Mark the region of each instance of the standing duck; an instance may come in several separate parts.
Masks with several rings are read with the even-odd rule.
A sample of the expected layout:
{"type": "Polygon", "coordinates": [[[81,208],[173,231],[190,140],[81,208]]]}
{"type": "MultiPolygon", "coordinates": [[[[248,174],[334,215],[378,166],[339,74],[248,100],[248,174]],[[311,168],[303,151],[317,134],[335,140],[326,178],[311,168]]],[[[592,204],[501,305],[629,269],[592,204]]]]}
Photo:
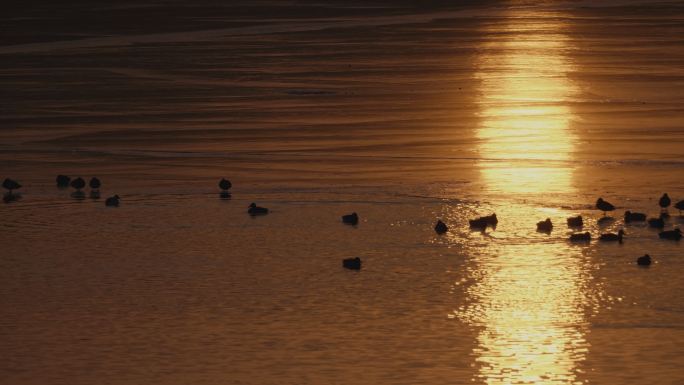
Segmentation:
{"type": "Polygon", "coordinates": [[[553,225],[549,217],[545,221],[541,221],[537,223],[537,231],[540,232],[549,233],[553,230],[553,225]]]}
{"type": "Polygon", "coordinates": [[[80,177],[78,177],[70,182],[71,187],[79,191],[83,188],[85,187],[85,180],[80,177]]]}
{"type": "Polygon", "coordinates": [[[89,182],[89,187],[94,190],[98,190],[101,186],[101,181],[96,177],[92,177],[89,182]]]}
{"type": "Polygon", "coordinates": [[[228,190],[232,187],[232,183],[228,180],[224,178],[223,178],[219,181],[218,185],[220,188],[220,189],[224,191],[228,190]]]}
{"type": "Polygon", "coordinates": [[[90,179],[89,184],[90,189],[91,187],[90,198],[94,199],[98,199],[100,198],[100,194],[99,189],[101,185],[101,184],[100,180],[96,177],[94,177],[90,179]]]}
{"type": "Polygon", "coordinates": [[[3,202],[7,203],[18,200],[21,196],[18,194],[14,194],[13,191],[18,189],[22,187],[18,182],[12,179],[8,178],[3,181],[2,187],[8,190],[8,193],[3,196],[3,202]]]}
{"type": "Polygon", "coordinates": [[[599,198],[596,203],[596,208],[604,212],[604,217],[608,211],[612,211],[615,210],[615,206],[612,204],[606,201],[601,198],[599,198]]]}
{"type": "Polygon", "coordinates": [[[358,224],[358,216],[356,212],[352,212],[354,213],[342,216],[342,219],[343,223],[347,224],[354,225],[354,226],[358,224]]]}
{"type": "Polygon", "coordinates": [[[667,209],[670,205],[671,204],[671,200],[668,195],[667,193],[664,193],[662,197],[659,200],[659,205],[661,208],[661,210],[667,211],[667,209]]]}
{"type": "Polygon", "coordinates": [[[609,233],[601,234],[599,238],[600,241],[605,241],[612,242],[617,241],[620,243],[624,242],[623,241],[624,230],[620,229],[617,234],[613,233],[609,233]]]}
{"type": "Polygon", "coordinates": [[[85,186],[86,184],[83,178],[77,177],[79,178],[73,179],[70,183],[71,187],[72,187],[77,190],[71,194],[71,197],[77,199],[85,199],[85,194],[82,190],[85,186]]]}
{"type": "Polygon", "coordinates": [[[248,210],[248,214],[252,216],[263,215],[268,214],[269,210],[269,209],[262,207],[257,206],[255,203],[251,203],[249,206],[248,210]]]}
{"type": "Polygon", "coordinates": [[[231,198],[231,194],[228,190],[232,187],[232,183],[228,180],[224,178],[223,178],[219,181],[218,185],[221,190],[220,197],[222,199],[226,200],[231,198]]]}
{"type": "Polygon", "coordinates": [[[23,186],[14,180],[9,178],[6,178],[3,182],[2,187],[8,190],[8,195],[12,195],[13,190],[16,190],[21,188],[23,186]]]}

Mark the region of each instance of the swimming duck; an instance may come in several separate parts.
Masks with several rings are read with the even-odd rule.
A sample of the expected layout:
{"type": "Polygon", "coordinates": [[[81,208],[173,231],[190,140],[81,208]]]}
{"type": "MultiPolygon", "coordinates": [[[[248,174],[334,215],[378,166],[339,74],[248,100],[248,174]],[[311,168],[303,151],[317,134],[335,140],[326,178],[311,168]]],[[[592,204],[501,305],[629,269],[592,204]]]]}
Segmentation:
{"type": "Polygon", "coordinates": [[[101,181],[96,177],[92,177],[89,182],[89,186],[90,188],[95,190],[99,189],[101,185],[101,181]]]}
{"type": "Polygon", "coordinates": [[[615,206],[608,202],[603,200],[602,198],[599,198],[596,203],[596,208],[604,212],[604,216],[608,211],[612,211],[615,210],[615,206]]]}
{"type": "Polygon", "coordinates": [[[624,215],[624,219],[625,223],[641,221],[646,221],[646,214],[642,213],[627,211],[626,211],[624,215]]]}
{"type": "Polygon", "coordinates": [[[475,219],[469,220],[470,228],[484,230],[489,226],[495,228],[498,223],[498,219],[495,213],[475,219]]]}
{"type": "Polygon", "coordinates": [[[541,221],[537,223],[537,231],[542,232],[550,233],[553,229],[553,225],[549,217],[545,221],[541,221]]]}
{"type": "Polygon", "coordinates": [[[607,216],[603,216],[597,220],[597,224],[601,226],[604,226],[610,223],[615,221],[615,218],[607,216]]]}
{"type": "Polygon", "coordinates": [[[668,195],[667,193],[664,193],[662,197],[659,200],[659,205],[661,208],[666,210],[670,205],[671,204],[671,200],[668,195]]]}
{"type": "Polygon", "coordinates": [[[269,210],[266,208],[257,206],[255,203],[251,203],[248,209],[248,213],[253,216],[259,215],[263,215],[268,214],[269,210]]]}
{"type": "Polygon", "coordinates": [[[353,225],[357,225],[358,223],[358,216],[356,212],[351,213],[353,214],[343,215],[342,218],[343,223],[353,225]]]}
{"type": "Polygon", "coordinates": [[[679,210],[680,215],[682,214],[682,210],[684,210],[684,200],[677,202],[674,207],[679,210]]]}
{"type": "Polygon", "coordinates": [[[575,242],[589,242],[591,239],[591,235],[588,231],[584,233],[577,233],[571,234],[570,239],[570,241],[575,242]]]}
{"type": "Polygon", "coordinates": [[[362,262],[360,258],[356,257],[357,258],[351,258],[343,259],[342,263],[343,267],[348,269],[355,270],[360,270],[362,262]]]}
{"type": "Polygon", "coordinates": [[[674,230],[660,232],[658,236],[662,239],[666,239],[679,241],[682,237],[682,233],[680,229],[679,228],[675,228],[674,230]]]}
{"type": "Polygon", "coordinates": [[[469,220],[469,224],[471,229],[477,229],[484,230],[488,227],[488,223],[485,219],[481,218],[479,218],[475,219],[469,220]]]}
{"type": "Polygon", "coordinates": [[[567,218],[567,223],[568,227],[580,227],[580,229],[583,225],[583,219],[581,215],[576,216],[578,217],[573,217],[567,218]]]}
{"type": "Polygon", "coordinates": [[[498,223],[498,221],[497,217],[495,213],[491,214],[491,215],[483,217],[488,224],[493,227],[496,227],[498,223]]]}
{"type": "Polygon", "coordinates": [[[651,259],[650,255],[646,254],[644,256],[640,257],[637,258],[637,264],[641,266],[649,266],[651,263],[651,259]]]}
{"type": "Polygon", "coordinates": [[[435,232],[439,234],[443,234],[447,232],[448,231],[448,227],[445,223],[440,220],[438,220],[434,228],[435,232]]]}
{"type": "Polygon", "coordinates": [[[613,233],[609,233],[601,234],[599,238],[600,241],[617,241],[620,243],[624,242],[623,241],[624,230],[620,229],[617,234],[613,233]]]}
{"type": "Polygon", "coordinates": [[[661,215],[657,218],[650,218],[648,219],[648,223],[649,227],[661,229],[664,228],[665,224],[665,217],[662,212],[661,215]]]}
{"type": "Polygon", "coordinates": [[[68,187],[71,180],[71,178],[65,175],[61,175],[61,174],[56,177],[56,181],[57,187],[61,188],[65,188],[68,187]]]}
{"type": "Polygon", "coordinates": [[[77,178],[71,181],[70,185],[77,190],[81,191],[80,190],[85,187],[85,180],[80,177],[77,178]]]}
{"type": "Polygon", "coordinates": [[[107,198],[105,202],[105,205],[111,207],[118,207],[119,205],[120,198],[118,195],[114,195],[114,196],[107,198]]]}
{"type": "Polygon", "coordinates": [[[218,186],[219,186],[221,190],[228,190],[232,187],[232,183],[228,180],[224,178],[222,178],[219,182],[218,186]]]}

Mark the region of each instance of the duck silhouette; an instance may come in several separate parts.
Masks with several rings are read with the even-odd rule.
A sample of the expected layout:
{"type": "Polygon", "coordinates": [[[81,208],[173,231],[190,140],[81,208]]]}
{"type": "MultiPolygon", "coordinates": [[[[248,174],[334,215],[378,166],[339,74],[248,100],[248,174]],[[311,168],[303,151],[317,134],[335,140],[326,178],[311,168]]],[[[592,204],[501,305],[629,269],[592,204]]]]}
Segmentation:
{"type": "Polygon", "coordinates": [[[262,207],[257,206],[255,203],[251,203],[249,206],[248,210],[248,214],[252,216],[263,215],[268,214],[269,210],[269,209],[262,207]]]}
{"type": "Polygon", "coordinates": [[[498,223],[498,219],[496,214],[495,213],[491,214],[491,215],[483,217],[490,226],[495,227],[496,227],[498,223]]]}
{"type": "Polygon", "coordinates": [[[608,242],[612,242],[616,241],[620,243],[624,242],[623,241],[624,230],[620,229],[617,234],[613,233],[609,233],[601,234],[599,238],[600,241],[608,242]]]}
{"type": "Polygon", "coordinates": [[[228,190],[232,187],[232,183],[228,180],[224,178],[223,178],[219,181],[218,185],[221,190],[228,190]]]}
{"type": "Polygon", "coordinates": [[[574,227],[579,228],[583,227],[583,219],[581,215],[576,216],[578,217],[571,217],[567,218],[567,223],[568,227],[572,228],[574,227]]]}
{"type": "Polygon", "coordinates": [[[2,187],[8,190],[9,195],[12,195],[13,191],[19,189],[23,186],[14,180],[9,178],[5,178],[3,182],[2,187]]]}
{"type": "Polygon", "coordinates": [[[605,226],[615,221],[615,218],[607,216],[603,216],[597,220],[597,224],[600,226],[605,226]]]}
{"type": "Polygon", "coordinates": [[[89,187],[92,189],[96,190],[100,188],[101,186],[101,181],[96,177],[92,177],[89,182],[89,187]]]}
{"type": "Polygon", "coordinates": [[[679,241],[682,237],[682,233],[680,229],[676,228],[673,230],[660,232],[659,234],[659,238],[663,239],[674,240],[679,241]]]}
{"type": "Polygon", "coordinates": [[[662,229],[665,225],[665,220],[666,216],[662,212],[661,215],[657,218],[649,218],[647,222],[649,226],[649,227],[654,228],[662,229]]]}
{"type": "Polygon", "coordinates": [[[434,228],[435,232],[438,234],[443,234],[447,232],[448,231],[448,227],[445,223],[440,220],[438,220],[434,228]]]}
{"type": "Polygon", "coordinates": [[[678,202],[674,205],[675,208],[679,210],[680,217],[682,214],[682,210],[684,210],[684,200],[682,200],[678,202]]]}
{"type": "Polygon", "coordinates": [[[118,207],[120,202],[120,198],[118,195],[114,195],[114,196],[107,198],[105,202],[105,205],[109,207],[118,207]]]}
{"type": "Polygon", "coordinates": [[[356,212],[354,212],[352,213],[347,215],[343,215],[342,218],[343,223],[351,225],[357,225],[358,223],[358,216],[356,212]]]}
{"type": "Polygon", "coordinates": [[[101,184],[100,180],[96,177],[92,177],[89,182],[89,186],[91,189],[90,194],[90,198],[93,199],[98,199],[100,198],[100,194],[99,189],[101,185],[101,184]]]}
{"type": "Polygon", "coordinates": [[[475,219],[469,220],[469,224],[471,229],[485,230],[488,226],[487,222],[481,218],[479,218],[475,219]]]}
{"type": "Polygon", "coordinates": [[[357,257],[355,258],[351,258],[343,259],[342,264],[343,267],[347,269],[354,270],[360,270],[361,268],[362,263],[361,258],[357,257]]]}
{"type": "Polygon", "coordinates": [[[23,186],[16,181],[7,177],[3,182],[2,186],[9,191],[3,196],[3,200],[6,204],[20,199],[20,194],[13,193],[15,192],[13,191],[19,189],[23,186]]]}
{"type": "Polygon", "coordinates": [[[85,180],[80,177],[78,177],[70,182],[71,187],[79,191],[85,187],[85,180]]]}
{"type": "Polygon", "coordinates": [[[549,233],[553,230],[553,225],[549,217],[545,221],[541,221],[537,223],[537,231],[542,232],[549,233]]]}
{"type": "Polygon", "coordinates": [[[577,233],[571,234],[569,240],[573,242],[590,242],[591,240],[591,235],[588,231],[584,233],[577,233]]]}
{"type": "Polygon", "coordinates": [[[71,196],[72,198],[80,200],[85,199],[86,195],[85,194],[82,190],[85,186],[86,185],[85,180],[79,177],[70,181],[70,186],[77,190],[73,192],[72,191],[71,196]]]}
{"type": "Polygon", "coordinates": [[[671,203],[671,200],[666,192],[665,192],[659,200],[659,205],[661,208],[661,210],[665,210],[666,211],[668,207],[669,207],[671,203]]]}
{"type": "Polygon", "coordinates": [[[649,254],[645,254],[644,256],[640,257],[637,258],[637,264],[640,266],[649,266],[651,263],[652,262],[651,258],[649,254]]]}
{"type": "Polygon", "coordinates": [[[59,174],[56,178],[56,183],[58,188],[64,188],[69,187],[69,186],[71,179],[69,176],[59,174]]]}
{"type": "Polygon", "coordinates": [[[646,214],[642,213],[627,211],[626,211],[624,215],[624,219],[625,223],[636,222],[641,222],[646,221],[646,214]]]}
{"type": "Polygon", "coordinates": [[[473,229],[485,230],[487,227],[491,227],[495,229],[498,223],[498,219],[495,213],[475,219],[469,220],[470,227],[473,229]]]}
{"type": "Polygon", "coordinates": [[[606,201],[601,198],[599,198],[596,203],[596,208],[604,212],[604,217],[608,211],[612,211],[615,210],[615,206],[612,204],[606,201]]]}

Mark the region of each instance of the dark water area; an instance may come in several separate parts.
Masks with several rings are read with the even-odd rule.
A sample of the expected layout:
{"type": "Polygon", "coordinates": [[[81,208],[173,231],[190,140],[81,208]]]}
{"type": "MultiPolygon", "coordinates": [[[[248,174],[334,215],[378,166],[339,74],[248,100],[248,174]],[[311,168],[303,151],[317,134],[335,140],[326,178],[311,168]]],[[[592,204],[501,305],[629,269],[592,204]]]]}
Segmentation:
{"type": "MultiPolygon", "coordinates": [[[[683,258],[680,242],[659,239],[657,230],[621,220],[625,209],[659,215],[658,198],[666,191],[675,202],[684,199],[684,9],[682,2],[440,1],[236,1],[60,2],[30,1],[10,3],[0,17],[0,176],[20,180],[22,199],[0,206],[0,348],[0,384],[327,384],[331,383],[620,384],[681,384],[684,378],[680,363],[684,344],[683,258]],[[57,173],[103,180],[100,199],[78,199],[53,184],[57,173]],[[570,244],[566,218],[581,213],[593,242],[570,244]],[[485,232],[469,230],[468,219],[496,212],[500,225],[485,232]],[[593,204],[600,195],[617,206],[607,222],[593,204]],[[361,272],[343,270],[340,260],[358,255],[364,261],[361,272]],[[217,183],[223,176],[233,181],[232,199],[220,199],[217,183]],[[623,244],[595,241],[600,234],[625,229],[623,244]],[[271,209],[267,216],[252,218],[245,212],[252,201],[271,209]],[[536,223],[549,217],[555,225],[551,234],[535,232],[536,223]],[[358,226],[342,225],[340,216],[355,211],[361,216],[358,226]],[[646,252],[655,260],[649,268],[639,268],[634,261],[646,252]],[[451,228],[441,237],[432,230],[439,217],[451,228]],[[105,197],[121,195],[121,207],[104,207],[105,197]]],[[[666,230],[684,223],[678,211],[670,206],[666,230]]]]}

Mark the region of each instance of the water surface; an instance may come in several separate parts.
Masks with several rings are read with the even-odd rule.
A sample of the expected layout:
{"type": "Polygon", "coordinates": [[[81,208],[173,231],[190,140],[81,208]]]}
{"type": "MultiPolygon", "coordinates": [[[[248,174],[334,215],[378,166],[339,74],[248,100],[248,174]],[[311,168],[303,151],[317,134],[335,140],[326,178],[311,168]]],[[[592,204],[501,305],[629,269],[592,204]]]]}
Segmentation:
{"type": "MultiPolygon", "coordinates": [[[[22,200],[1,206],[0,234],[0,343],[6,354],[0,366],[1,384],[188,384],[471,383],[480,384],[680,384],[684,379],[679,358],[684,351],[681,244],[658,240],[656,231],[620,220],[625,208],[658,215],[657,198],[664,192],[683,200],[684,8],[676,2],[655,5],[638,2],[589,3],[542,1],[443,4],[439,2],[379,2],[373,5],[330,1],[289,5],[237,2],[228,7],[208,2],[108,6],[73,2],[59,8],[41,3],[1,16],[7,31],[0,44],[0,94],[0,175],[16,178],[24,185],[22,200]],[[106,208],[102,200],[74,199],[52,182],[58,173],[103,179],[102,196],[121,195],[121,208],[106,208]],[[625,228],[625,244],[571,244],[565,218],[581,213],[592,236],[625,228]],[[468,229],[467,219],[496,212],[500,225],[483,233],[468,229]],[[602,226],[593,204],[600,195],[619,207],[602,226]],[[222,176],[234,182],[232,200],[220,200],[216,184],[222,176]],[[355,255],[364,259],[362,272],[343,271],[340,260],[355,255]],[[271,209],[269,216],[250,218],[245,209],[253,201],[271,209]],[[357,227],[343,226],[338,217],[356,210],[362,219],[357,227]],[[534,225],[547,217],[556,225],[550,235],[536,232],[534,225]],[[639,269],[633,261],[648,251],[656,264],[639,269]],[[451,227],[440,237],[432,228],[439,217],[451,227]]],[[[684,222],[672,208],[668,229],[684,222]]]]}

